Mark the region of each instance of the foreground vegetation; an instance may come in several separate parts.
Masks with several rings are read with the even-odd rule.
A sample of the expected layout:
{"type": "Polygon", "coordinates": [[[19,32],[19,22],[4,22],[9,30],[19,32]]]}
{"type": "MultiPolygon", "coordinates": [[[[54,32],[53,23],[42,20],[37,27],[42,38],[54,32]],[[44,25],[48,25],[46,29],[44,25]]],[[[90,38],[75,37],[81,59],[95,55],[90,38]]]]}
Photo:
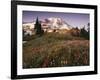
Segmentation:
{"type": "Polygon", "coordinates": [[[23,68],[34,68],[51,67],[56,67],[73,66],[82,66],[89,65],[89,40],[87,40],[81,37],[77,37],[66,34],[51,33],[47,33],[42,36],[33,35],[33,36],[27,38],[27,42],[23,44],[23,68]]]}

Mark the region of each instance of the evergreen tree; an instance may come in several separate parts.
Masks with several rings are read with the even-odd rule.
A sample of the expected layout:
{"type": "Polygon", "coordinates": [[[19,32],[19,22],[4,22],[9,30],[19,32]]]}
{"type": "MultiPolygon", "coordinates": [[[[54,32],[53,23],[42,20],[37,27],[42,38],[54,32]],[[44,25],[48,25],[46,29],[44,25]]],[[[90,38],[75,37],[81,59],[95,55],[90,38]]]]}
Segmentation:
{"type": "Polygon", "coordinates": [[[43,33],[43,31],[40,23],[38,19],[38,16],[36,20],[35,29],[34,27],[36,35],[42,35],[43,33]]]}
{"type": "Polygon", "coordinates": [[[80,31],[80,36],[86,38],[84,39],[88,39],[88,33],[85,29],[85,27],[83,27],[80,31]]]}
{"type": "Polygon", "coordinates": [[[71,35],[73,36],[77,36],[77,38],[80,34],[80,29],[79,31],[78,27],[74,28],[72,28],[71,31],[71,35]]]}
{"type": "Polygon", "coordinates": [[[25,35],[25,31],[23,30],[22,29],[23,33],[22,31],[23,35],[23,40],[24,42],[25,35]]]}
{"type": "Polygon", "coordinates": [[[88,30],[88,40],[90,36],[90,23],[87,24],[88,30]]]}

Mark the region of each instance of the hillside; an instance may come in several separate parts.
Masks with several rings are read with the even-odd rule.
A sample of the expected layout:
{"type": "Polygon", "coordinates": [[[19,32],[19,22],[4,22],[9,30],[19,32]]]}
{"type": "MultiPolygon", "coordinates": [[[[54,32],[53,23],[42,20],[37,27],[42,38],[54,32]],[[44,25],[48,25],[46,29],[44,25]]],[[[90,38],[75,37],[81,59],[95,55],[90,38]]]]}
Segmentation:
{"type": "Polygon", "coordinates": [[[35,35],[31,36],[31,39],[29,40],[25,43],[23,43],[23,68],[34,68],[51,67],[62,67],[67,66],[65,67],[70,66],[84,66],[89,65],[89,40],[84,39],[84,38],[72,36],[67,34],[63,34],[51,33],[47,33],[43,35],[44,36],[39,37],[35,35]]]}

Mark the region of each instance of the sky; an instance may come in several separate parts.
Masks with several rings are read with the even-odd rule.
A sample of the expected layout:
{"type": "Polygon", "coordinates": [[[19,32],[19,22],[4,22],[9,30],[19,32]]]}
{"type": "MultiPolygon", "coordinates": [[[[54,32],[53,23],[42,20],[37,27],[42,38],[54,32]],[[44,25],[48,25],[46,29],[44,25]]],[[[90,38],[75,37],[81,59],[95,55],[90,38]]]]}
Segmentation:
{"type": "Polygon", "coordinates": [[[52,17],[60,18],[66,22],[70,25],[74,27],[80,27],[87,26],[87,24],[91,21],[89,20],[90,18],[89,14],[79,13],[69,13],[65,12],[67,13],[57,12],[44,12],[40,11],[42,12],[38,11],[23,11],[22,17],[23,16],[22,20],[23,24],[25,22],[31,22],[36,21],[37,16],[39,19],[40,20],[41,20],[52,17]]]}

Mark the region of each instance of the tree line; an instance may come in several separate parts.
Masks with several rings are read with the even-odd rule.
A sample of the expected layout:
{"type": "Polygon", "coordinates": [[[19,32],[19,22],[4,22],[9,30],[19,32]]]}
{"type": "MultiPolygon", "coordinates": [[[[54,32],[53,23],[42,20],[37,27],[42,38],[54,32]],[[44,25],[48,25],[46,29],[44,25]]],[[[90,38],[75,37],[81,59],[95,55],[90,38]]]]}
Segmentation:
{"type": "Polygon", "coordinates": [[[86,39],[89,39],[90,35],[89,37],[90,33],[90,30],[88,29],[89,30],[84,29],[86,28],[84,27],[80,29],[79,30],[77,26],[76,28],[72,28],[70,31],[71,35],[74,36],[78,37],[82,37],[86,39]]]}
{"type": "MultiPolygon", "coordinates": [[[[89,38],[90,33],[89,35],[90,31],[89,29],[90,25],[89,22],[87,25],[88,26],[88,30],[85,29],[85,25],[83,28],[79,29],[78,27],[74,28],[73,28],[69,31],[72,36],[81,37],[86,39],[90,39],[89,38]]],[[[40,36],[42,36],[44,34],[44,30],[42,28],[41,24],[38,19],[38,17],[37,17],[34,29],[35,35],[40,36]]],[[[23,35],[24,37],[22,38],[26,40],[27,38],[31,38],[29,35],[25,36],[24,35],[25,31],[23,29],[23,35]]]]}

